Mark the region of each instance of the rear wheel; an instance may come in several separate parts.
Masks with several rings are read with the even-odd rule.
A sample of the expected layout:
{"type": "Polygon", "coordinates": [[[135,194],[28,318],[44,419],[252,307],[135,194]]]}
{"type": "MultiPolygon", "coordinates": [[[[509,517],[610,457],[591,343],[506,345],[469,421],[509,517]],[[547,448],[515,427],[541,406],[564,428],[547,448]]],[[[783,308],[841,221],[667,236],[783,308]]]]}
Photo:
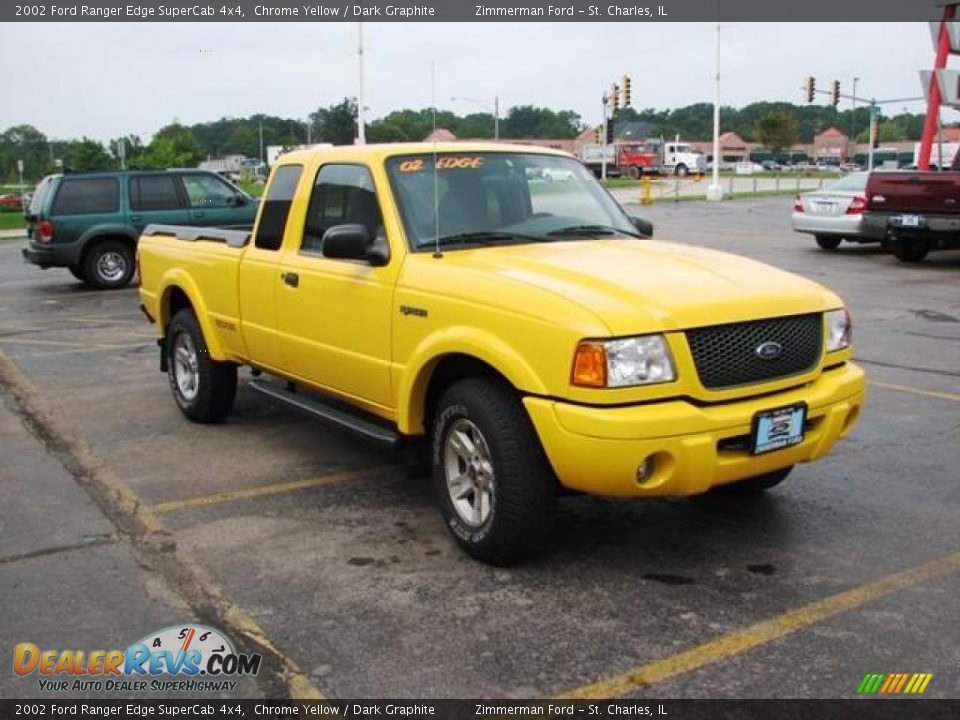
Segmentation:
{"type": "Polygon", "coordinates": [[[235,363],[214,361],[210,356],[201,328],[192,310],[182,308],[173,318],[167,331],[166,346],[169,383],[177,404],[183,414],[195,422],[208,423],[217,422],[229,413],[236,393],[237,371],[235,363]]]}
{"type": "Polygon", "coordinates": [[[640,168],[636,166],[630,166],[627,170],[628,176],[632,179],[639,179],[641,172],[640,168]]]}
{"type": "Polygon", "coordinates": [[[546,538],[552,526],[555,506],[555,484],[551,471],[527,414],[512,388],[488,378],[469,378],[455,383],[442,394],[433,422],[431,459],[434,483],[444,519],[459,545],[475,558],[491,564],[506,564],[536,551],[546,538]]]}
{"type": "Polygon", "coordinates": [[[839,237],[823,235],[816,235],[815,238],[817,244],[821,249],[828,250],[836,250],[841,243],[841,238],[839,237]]]}
{"type": "Polygon", "coordinates": [[[902,240],[898,243],[894,244],[892,251],[895,257],[902,262],[909,263],[914,263],[922,261],[929,252],[929,247],[922,241],[912,241],[902,240]]]}
{"type": "Polygon", "coordinates": [[[763,492],[774,487],[784,481],[792,471],[793,467],[792,465],[785,468],[760,475],[733,483],[717,487],[716,490],[721,493],[742,494],[755,494],[763,492]]]}
{"type": "Polygon", "coordinates": [[[83,271],[87,282],[100,289],[117,289],[125,287],[133,278],[135,271],[134,254],[129,245],[119,240],[106,240],[97,243],[88,250],[83,262],[83,271]]]}

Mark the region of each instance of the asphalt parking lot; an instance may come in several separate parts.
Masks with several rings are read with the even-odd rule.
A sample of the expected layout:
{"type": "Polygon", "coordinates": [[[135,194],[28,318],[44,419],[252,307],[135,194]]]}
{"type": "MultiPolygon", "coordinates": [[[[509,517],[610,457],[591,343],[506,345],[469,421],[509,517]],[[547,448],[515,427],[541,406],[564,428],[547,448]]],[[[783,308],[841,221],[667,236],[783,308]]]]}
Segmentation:
{"type": "MultiPolygon", "coordinates": [[[[607,696],[660,698],[749,697],[853,698],[864,673],[934,673],[923,697],[960,698],[960,482],[960,252],[937,253],[910,267],[871,247],[846,247],[829,254],[789,230],[790,197],[712,204],[690,202],[629,208],[654,220],[657,237],[742,253],[824,283],[843,295],[854,316],[856,355],[870,373],[868,403],[857,430],[821,463],[797,468],[789,481],[762,498],[711,497],[627,502],[583,497],[564,497],[549,551],[531,563],[503,570],[480,565],[457,550],[442,524],[426,479],[411,472],[410,456],[381,450],[275,405],[241,386],[234,412],[222,426],[191,425],[178,413],[158,364],[154,335],[138,310],[135,289],[106,293],[84,289],[64,270],[41,271],[20,262],[20,241],[0,240],[0,575],[2,652],[24,639],[51,647],[112,646],[191,618],[219,627],[265,654],[269,671],[234,694],[397,698],[607,696]]],[[[3,697],[40,696],[35,682],[3,671],[0,688],[3,697]]]]}

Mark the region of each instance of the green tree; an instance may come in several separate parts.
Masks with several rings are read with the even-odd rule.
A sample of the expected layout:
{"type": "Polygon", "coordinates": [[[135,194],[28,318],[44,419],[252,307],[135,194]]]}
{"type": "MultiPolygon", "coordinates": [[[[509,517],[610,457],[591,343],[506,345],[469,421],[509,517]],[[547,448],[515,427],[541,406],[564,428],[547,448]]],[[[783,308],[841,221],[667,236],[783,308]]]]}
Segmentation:
{"type": "Polygon", "coordinates": [[[573,138],[583,129],[580,117],[577,113],[568,110],[556,112],[548,108],[527,105],[511,107],[506,117],[501,123],[501,136],[511,138],[573,138]]]}
{"type": "Polygon", "coordinates": [[[13,181],[18,175],[16,166],[19,159],[23,161],[25,178],[32,181],[38,179],[52,170],[52,164],[50,158],[50,147],[46,136],[32,125],[24,124],[9,128],[0,134],[0,178],[13,181]]]}
{"type": "Polygon", "coordinates": [[[324,108],[320,108],[309,116],[316,131],[315,142],[328,142],[337,145],[343,145],[352,144],[355,136],[356,128],[357,107],[355,100],[345,97],[340,103],[324,108]]]}
{"type": "Polygon", "coordinates": [[[776,153],[795,144],[798,140],[797,120],[793,113],[784,109],[771,109],[763,112],[756,122],[754,133],[756,140],[766,148],[776,153]]]}
{"type": "Polygon", "coordinates": [[[64,163],[67,168],[79,171],[111,170],[114,166],[114,161],[100,142],[83,136],[82,140],[75,140],[70,142],[67,147],[64,163]]]}
{"type": "Polygon", "coordinates": [[[159,168],[180,167],[195,167],[204,156],[202,147],[192,131],[176,122],[161,129],[154,135],[144,159],[148,165],[159,168]]]}
{"type": "Polygon", "coordinates": [[[249,157],[259,157],[259,132],[248,124],[242,124],[234,127],[225,143],[223,143],[221,150],[222,154],[240,154],[249,157]]]}

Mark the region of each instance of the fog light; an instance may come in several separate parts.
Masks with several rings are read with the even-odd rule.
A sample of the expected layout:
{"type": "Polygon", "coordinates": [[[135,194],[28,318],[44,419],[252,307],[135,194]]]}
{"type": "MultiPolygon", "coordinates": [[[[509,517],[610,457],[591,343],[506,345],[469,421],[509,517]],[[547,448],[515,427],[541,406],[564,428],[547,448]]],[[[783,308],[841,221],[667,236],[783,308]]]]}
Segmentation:
{"type": "Polygon", "coordinates": [[[636,481],[639,485],[645,483],[653,475],[655,464],[652,456],[645,459],[643,463],[638,466],[636,472],[636,481]]]}

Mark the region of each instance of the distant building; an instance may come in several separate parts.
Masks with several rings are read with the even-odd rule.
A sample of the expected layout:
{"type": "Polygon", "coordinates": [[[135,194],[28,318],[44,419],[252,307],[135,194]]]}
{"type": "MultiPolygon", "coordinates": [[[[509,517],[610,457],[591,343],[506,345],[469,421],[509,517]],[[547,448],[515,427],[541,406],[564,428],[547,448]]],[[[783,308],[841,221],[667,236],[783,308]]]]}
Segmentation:
{"type": "Polygon", "coordinates": [[[217,173],[232,180],[238,180],[246,172],[256,175],[263,165],[255,158],[248,158],[240,153],[217,158],[210,158],[200,163],[197,168],[217,173]]]}

